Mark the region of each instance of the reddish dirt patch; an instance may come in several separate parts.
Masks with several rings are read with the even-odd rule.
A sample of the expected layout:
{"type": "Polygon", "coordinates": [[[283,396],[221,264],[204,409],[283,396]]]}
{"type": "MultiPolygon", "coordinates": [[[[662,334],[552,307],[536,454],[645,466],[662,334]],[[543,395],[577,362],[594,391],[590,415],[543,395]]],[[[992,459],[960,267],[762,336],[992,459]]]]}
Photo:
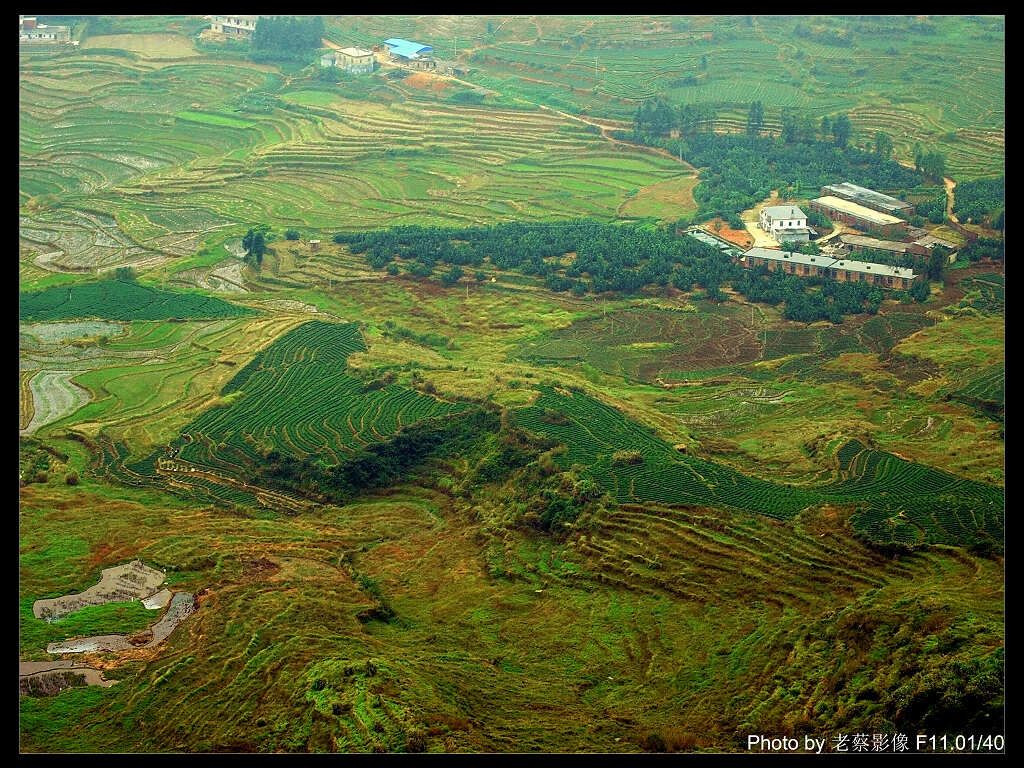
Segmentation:
{"type": "Polygon", "coordinates": [[[256,579],[264,576],[271,575],[281,570],[280,566],[264,556],[256,560],[248,561],[243,563],[243,573],[245,577],[256,579]]]}
{"type": "Polygon", "coordinates": [[[710,222],[709,227],[710,231],[722,238],[742,247],[747,248],[753,246],[754,240],[745,229],[738,230],[730,228],[721,218],[715,218],[710,222]],[[721,227],[717,228],[720,223],[721,227]]]}
{"type": "Polygon", "coordinates": [[[438,77],[427,72],[416,72],[404,79],[403,84],[413,88],[435,92],[444,90],[450,87],[449,83],[438,77]]]}

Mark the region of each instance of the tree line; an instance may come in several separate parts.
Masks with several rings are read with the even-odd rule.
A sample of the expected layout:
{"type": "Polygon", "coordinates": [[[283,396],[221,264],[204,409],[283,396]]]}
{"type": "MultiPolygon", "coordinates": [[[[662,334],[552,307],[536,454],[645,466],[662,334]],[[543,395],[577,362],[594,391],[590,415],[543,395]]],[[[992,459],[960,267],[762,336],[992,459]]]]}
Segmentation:
{"type": "Polygon", "coordinates": [[[324,34],[324,25],[322,17],[316,16],[302,18],[290,16],[259,17],[255,27],[252,40],[253,59],[258,61],[267,60],[305,60],[311,51],[321,47],[324,34]]]}
{"type": "Polygon", "coordinates": [[[486,257],[497,267],[543,278],[547,287],[556,292],[570,291],[578,296],[609,291],[632,294],[651,286],[691,291],[698,286],[709,300],[724,300],[723,286],[729,284],[750,300],[777,304],[786,302],[786,317],[804,322],[826,319],[841,323],[843,314],[876,312],[885,294],[878,288],[862,283],[844,283],[772,272],[764,268],[747,269],[723,256],[717,248],[665,228],[605,223],[585,219],[559,223],[504,223],[488,227],[454,228],[403,226],[375,231],[336,234],[335,242],[348,245],[350,252],[363,254],[374,268],[398,268],[394,260],[400,258],[407,273],[416,277],[428,277],[441,262],[450,268],[441,277],[446,286],[457,282],[465,265],[481,265],[486,257]],[[573,252],[576,256],[566,265],[562,259],[573,252]],[[817,285],[822,290],[807,292],[817,285]]]}
{"type": "Polygon", "coordinates": [[[979,223],[988,219],[994,229],[1003,229],[1004,223],[1005,191],[1005,175],[997,178],[962,182],[955,187],[953,211],[961,221],[979,223]]]}
{"type": "MultiPolygon", "coordinates": [[[[618,135],[638,143],[662,147],[701,169],[699,182],[693,193],[699,207],[694,220],[702,221],[718,216],[726,219],[768,197],[772,189],[778,189],[784,197],[797,196],[802,189],[817,189],[826,184],[845,180],[876,189],[902,189],[922,185],[926,173],[924,169],[912,170],[892,161],[892,139],[882,132],[877,132],[869,150],[849,146],[853,127],[845,114],[824,118],[817,124],[808,116],[795,110],[783,110],[781,131],[778,137],[764,134],[764,105],[758,101],[750,105],[745,134],[717,134],[712,131],[715,110],[707,105],[685,105],[675,109],[661,100],[649,100],[636,111],[633,134],[618,135]],[[666,138],[667,133],[679,131],[679,138],[666,138]]],[[[935,171],[931,162],[922,157],[929,170],[935,171]]]]}

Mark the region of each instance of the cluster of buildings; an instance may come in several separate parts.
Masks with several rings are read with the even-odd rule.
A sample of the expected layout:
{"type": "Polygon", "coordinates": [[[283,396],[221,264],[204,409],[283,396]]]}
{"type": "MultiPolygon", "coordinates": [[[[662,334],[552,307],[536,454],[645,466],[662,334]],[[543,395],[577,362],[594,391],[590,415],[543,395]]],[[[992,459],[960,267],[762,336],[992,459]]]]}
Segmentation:
{"type": "MultiPolygon", "coordinates": [[[[400,38],[390,38],[373,47],[371,51],[355,47],[348,47],[327,51],[320,56],[320,66],[324,68],[337,68],[353,74],[368,74],[373,72],[378,62],[387,62],[411,69],[429,71],[452,75],[466,75],[466,69],[455,64],[433,56],[433,46],[400,38]]],[[[260,15],[209,15],[210,31],[232,38],[251,39],[260,15]]]]}
{"type": "MultiPolygon", "coordinates": [[[[926,260],[936,246],[944,246],[955,252],[956,244],[912,226],[907,219],[916,211],[913,205],[888,195],[847,182],[822,187],[820,196],[807,203],[808,208],[860,232],[842,233],[818,255],[811,255],[795,252],[791,245],[809,241],[816,234],[808,224],[807,215],[800,207],[790,204],[768,206],[760,211],[758,226],[782,244],[782,249],[755,247],[742,253],[731,251],[706,231],[696,232],[692,229],[686,233],[718,248],[747,268],[760,266],[802,276],[827,278],[843,282],[864,282],[884,288],[908,290],[919,276],[910,267],[881,264],[849,257],[862,254],[861,258],[884,255],[900,261],[907,257],[926,260]]],[[[950,262],[956,258],[956,253],[950,253],[950,262]]]]}
{"type": "Polygon", "coordinates": [[[31,16],[19,15],[19,46],[46,45],[59,45],[71,43],[70,28],[66,26],[50,26],[38,23],[37,17],[31,16]]]}

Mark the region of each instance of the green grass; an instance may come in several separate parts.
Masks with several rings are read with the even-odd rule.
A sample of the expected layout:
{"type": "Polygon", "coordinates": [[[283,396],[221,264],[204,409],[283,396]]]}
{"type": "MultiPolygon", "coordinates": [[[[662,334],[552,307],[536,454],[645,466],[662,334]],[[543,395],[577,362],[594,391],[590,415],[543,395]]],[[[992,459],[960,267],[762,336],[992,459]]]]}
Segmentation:
{"type": "Polygon", "coordinates": [[[27,598],[20,601],[19,620],[19,646],[35,658],[44,659],[51,658],[42,652],[49,643],[63,641],[73,637],[109,634],[131,634],[145,629],[159,618],[161,612],[147,609],[138,601],[86,607],[57,622],[50,623],[34,617],[31,606],[37,598],[27,598]]]}
{"type": "Polygon", "coordinates": [[[187,121],[218,126],[224,126],[236,128],[247,128],[254,125],[253,121],[240,119],[225,115],[185,110],[175,113],[175,117],[187,121]]]}

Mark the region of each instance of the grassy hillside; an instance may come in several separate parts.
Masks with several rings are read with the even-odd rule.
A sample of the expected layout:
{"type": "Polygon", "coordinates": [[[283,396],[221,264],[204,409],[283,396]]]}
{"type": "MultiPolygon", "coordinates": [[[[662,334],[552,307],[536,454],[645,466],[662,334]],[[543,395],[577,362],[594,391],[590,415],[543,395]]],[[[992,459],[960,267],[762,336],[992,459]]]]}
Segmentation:
{"type": "MultiPolygon", "coordinates": [[[[421,41],[471,69],[463,78],[382,70],[366,77],[324,77],[314,64],[261,62],[194,36],[208,24],[196,16],[52,17],[43,23],[72,25],[76,50],[19,53],[19,662],[53,661],[47,643],[122,633],[139,640],[126,650],[63,655],[113,682],[20,697],[22,752],[654,752],[745,752],[747,734],[1003,733],[1005,284],[1001,262],[957,263],[921,302],[890,294],[840,323],[787,321],[785,303],[749,302],[726,279],[710,294],[684,281],[645,279],[634,292],[574,292],[544,278],[606,253],[591,241],[548,255],[528,236],[480,246],[459,273],[446,270],[469,251],[458,237],[414,261],[384,228],[595,219],[642,242],[688,243],[674,225],[698,209],[692,194],[702,172],[661,151],[613,138],[645,98],[717,105],[717,130],[742,130],[750,100],[763,100],[770,131],[786,106],[820,117],[849,111],[857,145],[886,129],[904,161],[915,143],[942,151],[956,181],[1003,173],[1003,19],[983,17],[324,17],[329,43],[369,47],[392,35],[421,41]],[[137,559],[166,573],[165,587],[196,607],[161,644],[145,646],[145,632],[165,612],[115,600],[49,623],[33,616],[33,602],[85,591],[106,568],[137,559]],[[268,246],[258,269],[246,256],[242,237],[259,226],[268,246]],[[128,265],[138,278],[113,281],[110,271],[128,265]],[[369,254],[358,233],[379,231],[369,254]]],[[[640,246],[617,255],[640,273],[670,274],[640,246]]],[[[981,183],[985,216],[999,208],[981,183]]]]}

